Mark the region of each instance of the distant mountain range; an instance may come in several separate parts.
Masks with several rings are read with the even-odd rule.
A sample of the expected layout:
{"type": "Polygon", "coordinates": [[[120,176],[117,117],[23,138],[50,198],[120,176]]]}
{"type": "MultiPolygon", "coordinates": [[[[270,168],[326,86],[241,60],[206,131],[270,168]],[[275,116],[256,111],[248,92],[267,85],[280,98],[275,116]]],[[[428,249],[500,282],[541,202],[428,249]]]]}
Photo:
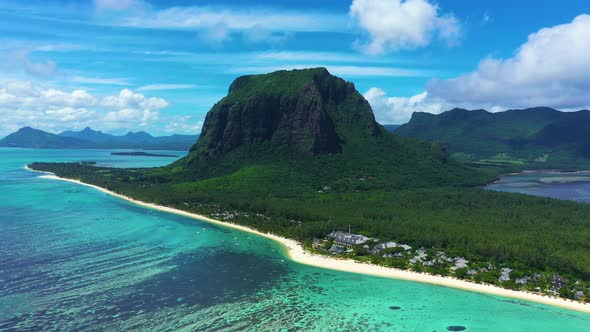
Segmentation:
{"type": "Polygon", "coordinates": [[[0,147],[50,148],[59,149],[96,148],[97,149],[123,149],[127,148],[134,149],[157,150],[188,150],[195,144],[198,139],[199,135],[175,135],[155,137],[143,131],[137,132],[130,132],[121,136],[110,135],[87,127],[80,131],[67,131],[57,134],[47,132],[29,127],[24,127],[0,140],[0,147]]]}
{"type": "Polygon", "coordinates": [[[437,115],[415,112],[410,121],[400,127],[394,132],[398,135],[443,143],[455,158],[470,161],[476,161],[484,163],[534,164],[550,166],[557,165],[590,165],[590,136],[588,132],[590,124],[590,111],[586,110],[575,112],[562,112],[546,107],[533,108],[493,113],[482,110],[474,110],[456,109],[437,115]]]}

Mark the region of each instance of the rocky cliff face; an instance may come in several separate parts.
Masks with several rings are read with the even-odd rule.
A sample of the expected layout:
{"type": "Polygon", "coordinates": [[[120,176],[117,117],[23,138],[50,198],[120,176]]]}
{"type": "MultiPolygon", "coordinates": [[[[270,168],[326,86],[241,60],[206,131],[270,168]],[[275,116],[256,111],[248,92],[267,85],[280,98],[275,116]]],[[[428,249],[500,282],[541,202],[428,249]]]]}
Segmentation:
{"type": "Polygon", "coordinates": [[[212,183],[210,188],[224,188],[238,191],[271,188],[277,196],[289,191],[314,192],[325,187],[340,191],[432,186],[437,185],[481,184],[487,177],[450,159],[440,145],[399,137],[377,124],[369,104],[352,84],[332,75],[324,68],[281,71],[268,74],[244,76],[237,79],[230,86],[228,95],[218,102],[207,114],[200,139],[187,156],[163,169],[167,176],[194,182],[206,180],[212,183]]]}
{"type": "Polygon", "coordinates": [[[228,95],[215,105],[206,117],[200,140],[191,150],[198,159],[224,155],[242,146],[263,143],[271,150],[278,149],[297,155],[335,154],[342,152],[342,146],[351,130],[363,129],[366,135],[380,135],[381,131],[366,100],[355,89],[353,84],[331,75],[323,68],[301,70],[281,71],[263,75],[244,76],[235,80],[230,87],[228,95]]]}

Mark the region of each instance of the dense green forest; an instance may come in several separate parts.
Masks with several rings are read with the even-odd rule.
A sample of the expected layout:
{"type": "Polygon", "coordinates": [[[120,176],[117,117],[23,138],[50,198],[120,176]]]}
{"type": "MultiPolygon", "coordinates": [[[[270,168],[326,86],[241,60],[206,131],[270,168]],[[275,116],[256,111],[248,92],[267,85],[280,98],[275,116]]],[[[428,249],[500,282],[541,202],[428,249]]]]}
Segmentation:
{"type": "Polygon", "coordinates": [[[132,170],[103,168],[77,164],[33,163],[32,169],[52,172],[60,176],[79,179],[142,200],[209,215],[236,210],[242,216],[232,221],[303,241],[323,236],[333,230],[346,230],[350,224],[353,231],[385,239],[393,239],[418,246],[452,249],[467,257],[485,257],[497,262],[516,263],[544,270],[552,270],[574,275],[585,280],[590,279],[590,205],[517,194],[494,192],[476,188],[417,188],[386,191],[375,190],[335,192],[329,189],[301,194],[286,189],[280,196],[274,192],[258,190],[266,185],[256,171],[250,176],[242,172],[223,178],[218,178],[197,182],[174,182],[164,178],[146,175],[140,169],[132,170]],[[242,181],[231,182],[233,175],[242,181]]]}
{"type": "Polygon", "coordinates": [[[438,115],[426,113],[414,113],[410,121],[395,130],[398,135],[443,143],[455,158],[474,163],[486,165],[509,165],[522,168],[570,168],[590,165],[590,147],[586,125],[590,119],[590,111],[562,112],[546,107],[539,107],[527,109],[492,113],[483,110],[474,110],[454,109],[438,115]]]}

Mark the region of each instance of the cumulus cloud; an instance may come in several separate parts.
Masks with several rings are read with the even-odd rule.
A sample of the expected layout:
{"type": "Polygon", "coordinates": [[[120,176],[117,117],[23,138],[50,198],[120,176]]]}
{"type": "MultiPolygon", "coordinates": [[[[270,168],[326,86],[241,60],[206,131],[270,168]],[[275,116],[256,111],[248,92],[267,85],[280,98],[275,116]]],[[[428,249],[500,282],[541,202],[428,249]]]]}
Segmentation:
{"type": "Polygon", "coordinates": [[[154,121],[158,120],[159,116],[158,112],[147,109],[131,109],[122,109],[121,110],[108,112],[104,117],[103,120],[108,123],[111,123],[111,127],[121,127],[125,128],[131,125],[134,126],[140,125],[139,126],[143,127],[154,121]]]}
{"type": "Polygon", "coordinates": [[[116,129],[120,128],[129,129],[139,126],[147,126],[155,124],[159,118],[159,111],[168,106],[168,102],[162,98],[148,97],[125,88],[117,95],[103,97],[94,95],[84,90],[78,89],[71,91],[43,87],[29,81],[14,81],[0,84],[0,116],[3,120],[0,124],[0,134],[6,134],[24,126],[31,126],[46,130],[55,131],[66,129],[78,129],[87,126],[103,129],[116,129]]]}
{"type": "Polygon", "coordinates": [[[155,110],[161,109],[166,107],[170,104],[166,100],[159,98],[151,97],[153,98],[147,98],[142,94],[134,92],[128,89],[123,89],[118,96],[107,96],[102,100],[101,105],[109,109],[132,109],[155,110]]]}
{"type": "Polygon", "coordinates": [[[79,89],[75,90],[70,93],[59,90],[53,89],[48,89],[39,91],[39,99],[33,102],[39,101],[49,105],[56,106],[82,107],[93,106],[98,102],[97,98],[91,95],[87,92],[79,89]]]}
{"type": "Polygon", "coordinates": [[[425,92],[409,97],[389,97],[384,90],[377,88],[370,88],[364,95],[365,99],[369,102],[375,114],[376,119],[379,123],[386,124],[402,124],[407,122],[410,118],[413,112],[424,112],[438,114],[450,109],[449,104],[442,100],[433,100],[427,97],[429,93],[425,92]]]}
{"type": "Polygon", "coordinates": [[[444,80],[434,79],[427,84],[425,92],[411,97],[402,97],[388,96],[382,89],[372,88],[365,93],[365,97],[371,104],[380,123],[403,123],[410,119],[412,112],[427,112],[436,114],[457,107],[468,109],[485,109],[492,112],[502,111],[512,108],[524,108],[540,106],[554,107],[563,111],[570,111],[590,108],[590,45],[587,41],[587,37],[590,33],[590,15],[580,15],[569,23],[542,29],[530,35],[526,43],[521,46],[513,57],[505,59],[485,58],[474,71],[458,77],[444,80]]]}
{"type": "Polygon", "coordinates": [[[590,15],[580,15],[569,23],[542,29],[530,35],[527,41],[518,50],[515,56],[507,59],[485,58],[475,71],[455,78],[444,80],[433,80],[426,86],[430,96],[446,100],[451,103],[467,102],[484,106],[501,104],[516,107],[547,106],[559,108],[578,108],[590,106],[590,44],[587,39],[590,34],[590,15]]]}
{"type": "Polygon", "coordinates": [[[358,42],[358,46],[362,48],[366,53],[375,55],[397,50],[423,47],[429,45],[435,36],[451,44],[457,43],[460,33],[460,27],[457,19],[454,15],[441,13],[439,7],[428,0],[353,0],[350,9],[349,15],[368,35],[369,39],[367,43],[358,42]]]}
{"type": "Polygon", "coordinates": [[[192,116],[188,115],[184,116],[176,116],[169,118],[163,130],[169,133],[184,133],[195,134],[200,132],[202,128],[203,122],[202,120],[194,120],[192,116]]]}

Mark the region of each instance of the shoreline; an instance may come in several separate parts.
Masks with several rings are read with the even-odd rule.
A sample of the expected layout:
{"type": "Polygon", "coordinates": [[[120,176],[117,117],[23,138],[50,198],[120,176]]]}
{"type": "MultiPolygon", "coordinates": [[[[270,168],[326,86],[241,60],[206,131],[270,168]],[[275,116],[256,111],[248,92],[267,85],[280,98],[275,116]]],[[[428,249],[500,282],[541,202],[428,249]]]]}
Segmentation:
{"type": "Polygon", "coordinates": [[[221,221],[186,211],[137,200],[101,187],[76,180],[59,177],[52,173],[34,170],[25,165],[26,170],[39,173],[43,173],[42,178],[65,181],[93,188],[104,193],[144,207],[187,217],[234,229],[267,238],[279,243],[285,248],[288,258],[297,263],[320,268],[352,273],[368,275],[385,278],[417,282],[453,288],[471,292],[487,294],[538,303],[590,314],[590,304],[523,291],[512,290],[493,285],[479,284],[451,277],[445,277],[380,266],[368,263],[357,262],[351,259],[338,259],[308,252],[295,240],[268,233],[264,233],[248,227],[232,223],[221,221]]]}

